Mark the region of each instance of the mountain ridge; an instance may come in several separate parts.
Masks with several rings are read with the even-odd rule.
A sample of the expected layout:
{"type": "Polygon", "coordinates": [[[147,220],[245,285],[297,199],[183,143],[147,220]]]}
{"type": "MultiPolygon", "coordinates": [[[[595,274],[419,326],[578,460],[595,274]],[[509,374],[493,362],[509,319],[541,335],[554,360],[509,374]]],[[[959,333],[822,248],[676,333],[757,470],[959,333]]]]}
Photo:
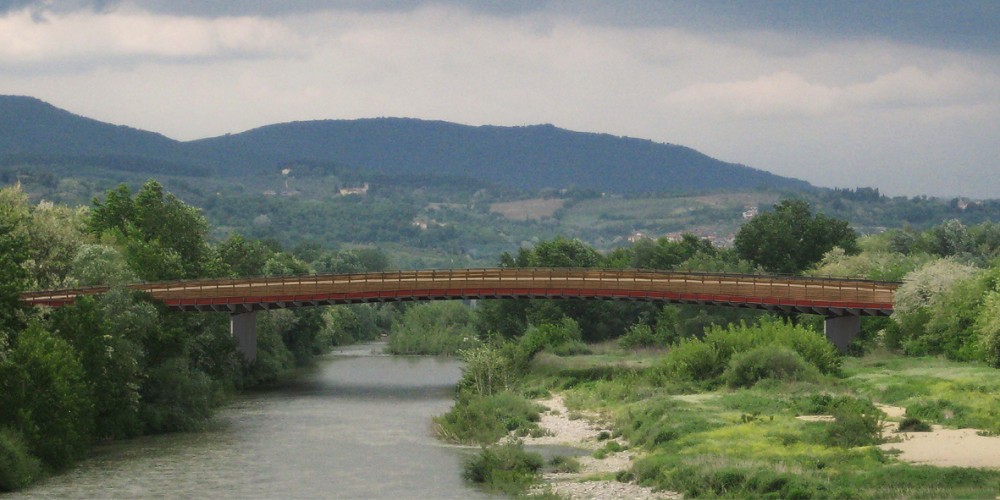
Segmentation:
{"type": "Polygon", "coordinates": [[[760,187],[800,190],[813,188],[809,183],[746,166],[717,160],[688,147],[642,139],[562,129],[549,124],[508,127],[491,125],[471,126],[437,120],[409,118],[368,118],[352,120],[312,120],[271,124],[238,133],[183,142],[152,132],[102,122],[68,112],[32,97],[0,96],[0,159],[47,158],[88,158],[89,163],[106,156],[109,168],[115,170],[115,158],[127,159],[132,169],[143,157],[160,165],[155,173],[162,174],[165,165],[176,165],[180,176],[205,170],[221,176],[234,177],[280,168],[298,161],[321,161],[382,171],[389,174],[415,174],[458,175],[507,186],[527,189],[572,187],[622,193],[744,189],[760,187]]]}

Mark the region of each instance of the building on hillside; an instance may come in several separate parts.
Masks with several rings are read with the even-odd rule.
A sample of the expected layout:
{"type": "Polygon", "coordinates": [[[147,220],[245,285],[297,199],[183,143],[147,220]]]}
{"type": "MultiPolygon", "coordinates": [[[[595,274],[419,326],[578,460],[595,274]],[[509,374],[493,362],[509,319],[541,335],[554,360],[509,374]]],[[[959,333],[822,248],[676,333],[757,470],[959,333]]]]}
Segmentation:
{"type": "Polygon", "coordinates": [[[339,194],[342,196],[355,195],[359,195],[363,196],[367,195],[369,188],[369,184],[365,182],[362,186],[358,187],[351,187],[343,188],[339,189],[339,194]]]}

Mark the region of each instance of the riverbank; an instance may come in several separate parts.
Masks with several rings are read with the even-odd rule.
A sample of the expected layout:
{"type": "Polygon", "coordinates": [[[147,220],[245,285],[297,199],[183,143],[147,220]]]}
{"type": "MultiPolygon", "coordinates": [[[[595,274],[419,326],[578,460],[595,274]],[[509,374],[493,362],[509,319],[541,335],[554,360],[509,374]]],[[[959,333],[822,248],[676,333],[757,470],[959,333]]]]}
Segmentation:
{"type": "Polygon", "coordinates": [[[537,423],[539,430],[521,438],[526,446],[572,446],[586,451],[575,471],[544,472],[532,493],[549,492],[568,498],[669,498],[706,496],[755,497],[772,492],[782,496],[882,498],[890,497],[995,498],[1000,487],[1000,421],[995,413],[1000,397],[1000,380],[995,369],[975,364],[957,363],[935,358],[910,358],[883,353],[863,358],[845,358],[840,373],[809,382],[766,380],[747,388],[709,387],[671,383],[654,374],[666,353],[616,351],[608,348],[593,356],[537,355],[523,384],[526,393],[545,394],[533,401],[544,407],[537,423]],[[895,432],[904,418],[929,424],[931,432],[895,432]],[[824,418],[798,418],[818,414],[824,418]]]}
{"type": "Polygon", "coordinates": [[[595,452],[608,449],[608,443],[617,443],[610,448],[621,448],[620,452],[607,451],[576,458],[580,466],[578,471],[552,472],[541,475],[543,484],[529,491],[529,495],[550,492],[569,499],[629,499],[642,500],[683,498],[679,493],[658,491],[629,482],[617,481],[615,477],[628,471],[637,453],[629,449],[628,442],[620,438],[609,438],[613,431],[611,423],[597,413],[588,411],[571,411],[567,408],[561,395],[556,394],[549,398],[535,401],[546,409],[540,416],[539,427],[544,431],[542,435],[535,437],[530,436],[522,438],[524,446],[567,446],[595,452]]]}

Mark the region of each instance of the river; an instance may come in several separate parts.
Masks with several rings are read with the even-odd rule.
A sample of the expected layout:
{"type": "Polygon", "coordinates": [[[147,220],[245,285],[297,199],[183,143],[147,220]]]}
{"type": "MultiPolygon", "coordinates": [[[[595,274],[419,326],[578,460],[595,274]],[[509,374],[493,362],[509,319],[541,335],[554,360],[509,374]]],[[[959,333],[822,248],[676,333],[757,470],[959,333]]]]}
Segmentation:
{"type": "Polygon", "coordinates": [[[142,437],[95,448],[93,456],[67,472],[51,478],[13,497],[75,497],[98,498],[174,497],[229,498],[484,498],[488,495],[464,483],[461,478],[462,461],[476,450],[442,445],[430,432],[431,417],[443,413],[451,406],[453,389],[461,374],[459,361],[445,359],[373,355],[381,346],[360,344],[319,359],[315,367],[273,389],[247,393],[218,411],[205,432],[142,437]]]}

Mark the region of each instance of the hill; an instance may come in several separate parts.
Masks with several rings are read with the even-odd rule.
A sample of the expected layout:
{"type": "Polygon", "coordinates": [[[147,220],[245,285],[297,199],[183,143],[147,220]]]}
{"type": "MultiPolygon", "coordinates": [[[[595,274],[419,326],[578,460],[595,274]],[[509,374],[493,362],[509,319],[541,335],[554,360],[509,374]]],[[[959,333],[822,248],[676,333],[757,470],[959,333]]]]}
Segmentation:
{"type": "Polygon", "coordinates": [[[647,140],[565,130],[549,125],[514,127],[482,126],[476,127],[438,121],[392,118],[296,122],[263,127],[238,134],[191,142],[199,158],[212,158],[213,163],[232,171],[248,164],[263,166],[293,160],[319,160],[366,167],[390,173],[421,173],[468,176],[483,181],[524,189],[572,187],[619,193],[670,192],[756,188],[806,189],[810,186],[803,181],[777,176],[761,170],[716,160],[687,147],[657,143],[647,140]]]}
{"type": "Polygon", "coordinates": [[[30,97],[0,96],[0,165],[57,164],[154,174],[239,176],[277,169],[286,163],[317,161],[381,171],[390,174],[463,176],[490,183],[524,189],[575,187],[603,192],[636,193],[734,190],[760,187],[797,190],[810,188],[808,183],[740,165],[719,161],[686,147],[631,138],[569,131],[548,125],[518,127],[468,126],[438,121],[392,118],[296,122],[266,126],[241,133],[182,143],[152,132],[104,123],[73,114],[30,97]]]}

